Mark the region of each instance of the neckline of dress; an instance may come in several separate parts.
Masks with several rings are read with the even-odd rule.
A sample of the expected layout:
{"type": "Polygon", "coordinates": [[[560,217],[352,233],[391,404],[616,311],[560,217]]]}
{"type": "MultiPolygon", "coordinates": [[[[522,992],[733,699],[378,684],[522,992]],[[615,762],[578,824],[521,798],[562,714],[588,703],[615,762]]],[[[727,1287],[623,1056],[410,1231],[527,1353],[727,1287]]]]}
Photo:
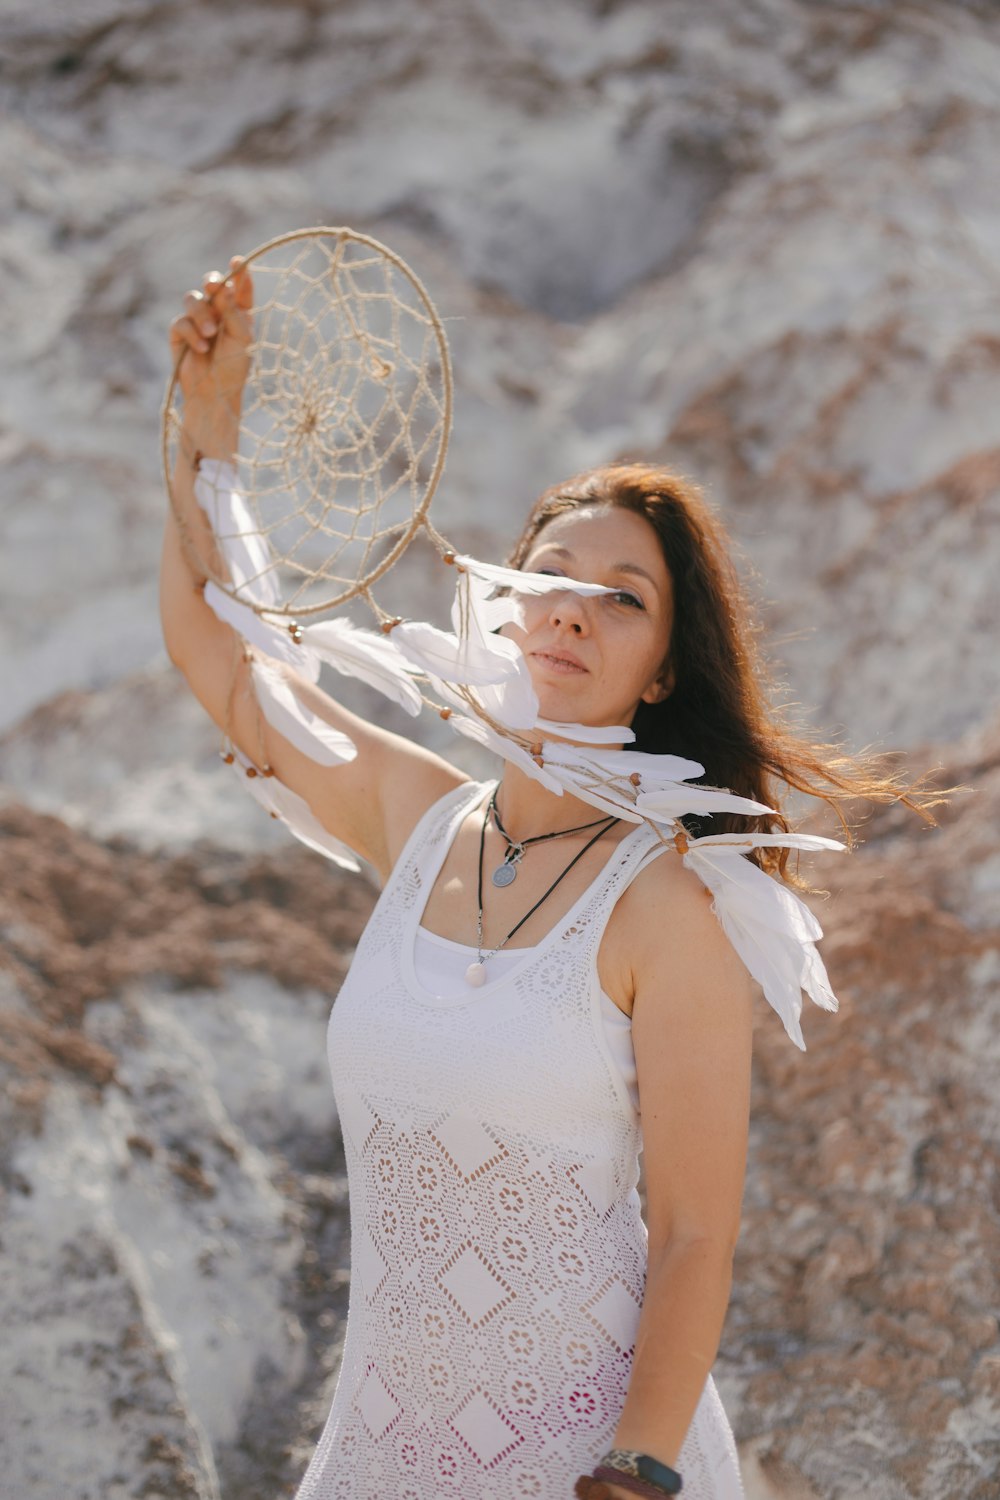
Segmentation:
{"type": "MultiPolygon", "coordinates": [[[[441,936],[418,924],[415,936],[415,943],[424,940],[459,953],[464,957],[475,956],[477,952],[475,948],[441,936]]],[[[605,1012],[613,1021],[630,1027],[632,1020],[631,1014],[624,1012],[601,985],[600,998],[605,1012]]],[[[537,951],[538,944],[529,949],[503,950],[493,958],[513,958],[520,954],[537,951]]]]}
{"type": "MultiPolygon", "coordinates": [[[[534,946],[501,951],[518,955],[520,962],[507,966],[502,974],[478,987],[468,986],[467,993],[445,998],[437,997],[425,989],[417,976],[414,953],[418,929],[431,892],[464,819],[491,783],[472,783],[468,785],[476,794],[457,800],[439,849],[426,869],[420,868],[419,875],[424,888],[409,914],[403,945],[402,966],[405,983],[412,996],[422,1004],[437,1008],[453,1008],[472,1003],[492,993],[501,985],[510,983],[521,970],[552,944],[574,919],[581,908],[606,878],[613,861],[618,859],[646,829],[646,824],[638,824],[618,842],[596,875],[569,909],[534,946]]],[[[450,945],[454,942],[422,928],[428,935],[450,945]]],[[[439,806],[443,798],[428,811],[428,819],[439,806]]]]}
{"type": "MultiPolygon", "coordinates": [[[[477,956],[478,951],[474,945],[462,943],[435,933],[418,922],[416,932],[434,942],[469,955],[477,956]]],[[[536,944],[526,947],[504,948],[493,956],[502,958],[509,957],[519,953],[527,953],[536,951],[540,944],[536,944]]]]}

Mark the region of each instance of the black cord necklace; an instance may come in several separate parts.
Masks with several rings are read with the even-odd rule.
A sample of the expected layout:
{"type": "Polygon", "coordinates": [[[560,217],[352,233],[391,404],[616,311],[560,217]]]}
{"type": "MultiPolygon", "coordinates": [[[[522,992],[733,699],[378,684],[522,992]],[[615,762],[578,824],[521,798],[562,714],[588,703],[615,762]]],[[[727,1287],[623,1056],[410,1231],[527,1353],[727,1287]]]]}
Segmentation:
{"type": "Polygon", "coordinates": [[[507,832],[501,820],[495,801],[500,787],[498,782],[490,799],[487,810],[487,820],[491,812],[496,826],[507,846],[502,863],[492,871],[492,883],[498,887],[507,887],[516,879],[518,865],[528,847],[532,845],[594,828],[607,820],[600,819],[575,827],[518,840],[513,839],[507,832]]]}
{"type": "MultiPolygon", "coordinates": [[[[506,935],[499,944],[487,953],[483,954],[483,873],[485,837],[491,809],[495,812],[492,797],[486,808],[481,831],[479,851],[478,878],[477,960],[468,966],[465,975],[467,983],[474,987],[481,987],[486,981],[486,961],[497,954],[553,892],[574,866],[588,851],[619,819],[613,816],[603,821],[599,830],[572,859],[542,896],[506,935]]],[[[593,827],[594,823],[583,826],[593,827]]]]}

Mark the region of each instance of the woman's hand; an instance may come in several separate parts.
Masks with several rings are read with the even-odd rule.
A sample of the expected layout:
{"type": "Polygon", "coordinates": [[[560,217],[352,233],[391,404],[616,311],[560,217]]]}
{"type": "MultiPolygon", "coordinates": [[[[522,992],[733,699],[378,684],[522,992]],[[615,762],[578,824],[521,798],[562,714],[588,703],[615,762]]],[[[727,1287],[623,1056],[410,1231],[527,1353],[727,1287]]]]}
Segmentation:
{"type": "Polygon", "coordinates": [[[183,399],[182,428],[188,446],[210,457],[229,458],[237,446],[242,395],[249,370],[252,327],[253,282],[249,271],[240,257],[231,258],[228,278],[214,271],[204,278],[201,290],[190,290],[183,299],[184,311],[170,324],[170,350],[175,366],[180,359],[179,383],[183,399]]]}

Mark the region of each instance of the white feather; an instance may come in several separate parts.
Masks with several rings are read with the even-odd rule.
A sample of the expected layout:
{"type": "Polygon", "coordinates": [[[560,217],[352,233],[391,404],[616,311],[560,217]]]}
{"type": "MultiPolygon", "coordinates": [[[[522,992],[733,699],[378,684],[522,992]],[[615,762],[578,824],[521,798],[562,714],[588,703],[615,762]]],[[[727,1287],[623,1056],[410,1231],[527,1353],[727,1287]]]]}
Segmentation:
{"type": "Polygon", "coordinates": [[[823,836],[790,832],[768,833],[749,830],[745,833],[712,834],[690,841],[698,850],[719,847],[738,846],[742,850],[760,847],[787,847],[813,851],[826,850],[844,851],[847,846],[840,841],[823,836]]]}
{"type": "Polygon", "coordinates": [[[511,594],[493,597],[498,585],[469,573],[460,574],[452,611],[452,624],[456,633],[461,633],[460,605],[463,595],[463,584],[470,611],[474,613],[479,628],[483,636],[494,631],[507,623],[523,624],[523,601],[511,594]]]}
{"type": "Polygon", "coordinates": [[[560,575],[534,573],[506,567],[484,563],[463,554],[455,559],[456,565],[465,568],[473,577],[490,582],[495,585],[510,588],[521,594],[539,594],[558,590],[575,592],[588,597],[618,592],[610,587],[579,581],[560,575]]]}
{"type": "Polygon", "coordinates": [[[590,726],[577,723],[564,723],[542,719],[537,719],[536,726],[541,733],[579,743],[617,745],[634,741],[634,732],[629,726],[590,726]]]}
{"type": "Polygon", "coordinates": [[[517,671],[501,683],[487,685],[476,689],[476,695],[486,712],[495,720],[510,729],[522,731],[533,730],[537,725],[539,706],[538,698],[524,660],[520,658],[517,671]]]}
{"type": "Polygon", "coordinates": [[[347,763],[356,758],[357,749],[350,737],[339,731],[302,704],[278,667],[255,659],[251,665],[252,678],[261,710],[269,723],[300,751],[322,765],[330,766],[347,763]]]}
{"type": "Polygon", "coordinates": [[[280,627],[269,622],[249,606],[234,599],[210,580],[205,586],[203,597],[219,618],[229,625],[252,646],[269,656],[295,667],[314,680],[319,670],[319,661],[310,651],[293,639],[287,627],[280,627]]]}
{"type": "Polygon", "coordinates": [[[627,780],[633,774],[640,774],[642,789],[657,790],[704,774],[704,767],[699,763],[669,754],[660,755],[631,750],[579,749],[564,745],[550,745],[548,751],[554,761],[568,766],[575,763],[584,769],[627,780]]]}
{"type": "Polygon", "coordinates": [[[363,681],[399,704],[412,716],[418,715],[422,705],[420,691],[413,680],[412,669],[390,637],[355,627],[347,619],[338,618],[303,627],[304,641],[310,650],[340,673],[363,681]]]}
{"type": "MultiPolygon", "coordinates": [[[[642,788],[653,784],[659,791],[668,790],[680,801],[687,793],[696,794],[699,789],[679,785],[683,778],[703,774],[703,767],[698,763],[669,755],[653,755],[641,752],[582,747],[546,740],[543,745],[543,756],[558,777],[578,796],[596,806],[632,822],[642,822],[647,815],[637,809],[637,788],[628,780],[633,774],[640,774],[642,788]]],[[[697,805],[704,806],[708,799],[700,797],[697,805]]]]}
{"type": "Polygon", "coordinates": [[[498,683],[516,674],[523,658],[516,644],[498,636],[491,636],[483,643],[461,638],[425,623],[408,621],[397,626],[393,632],[395,644],[407,660],[427,675],[462,685],[483,686],[498,683]]]}
{"type": "Polygon", "coordinates": [[[774,811],[765,804],[733,794],[723,789],[697,785],[676,785],[651,792],[643,790],[636,799],[636,807],[641,814],[657,821],[674,819],[683,815],[733,813],[744,815],[763,814],[774,811]]]}
{"type": "Polygon", "coordinates": [[[242,495],[237,488],[237,474],[233,465],[222,460],[202,459],[194,484],[195,497],[205,513],[227,564],[234,587],[259,606],[277,606],[280,601],[276,571],[276,558],[270,544],[257,527],[242,495]]]}
{"type": "Polygon", "coordinates": [[[596,772],[587,759],[587,752],[552,741],[542,741],[542,757],[551,775],[576,796],[606,813],[637,824],[643,821],[634,808],[634,788],[619,779],[610,779],[602,772],[596,772]]]}
{"type": "Polygon", "coordinates": [[[281,783],[277,777],[247,776],[246,770],[250,762],[238,754],[230,766],[241,783],[257,802],[282,822],[296,838],[346,870],[357,872],[362,868],[358,860],[348,846],[329,833],[316,818],[306,801],[281,783]]]}
{"type": "Polygon", "coordinates": [[[516,765],[527,775],[557,795],[563,795],[564,786],[543,768],[538,766],[529,754],[514,741],[498,734],[480,719],[456,713],[449,718],[449,724],[458,733],[516,765]]]}
{"type": "MultiPolygon", "coordinates": [[[[514,674],[503,683],[466,688],[479,708],[493,721],[500,723],[509,729],[521,732],[533,729],[537,721],[538,699],[528,675],[514,674]]],[[[429,676],[429,683],[433,692],[447,704],[467,713],[471,706],[455,684],[434,676],[429,676]]]]}
{"type": "MultiPolygon", "coordinates": [[[[583,774],[573,775],[560,767],[564,783],[574,796],[590,804],[602,812],[628,822],[638,824],[644,821],[635,811],[633,802],[624,793],[602,782],[597,782],[583,774]]],[[[546,765],[550,764],[552,758],[547,756],[546,765]]],[[[545,747],[546,752],[552,748],[548,743],[545,747]]]]}
{"type": "Polygon", "coordinates": [[[747,860],[736,846],[718,846],[711,851],[701,848],[702,839],[691,842],[682,859],[714,895],[713,907],[724,930],[752,976],[760,983],[766,998],[781,1019],[787,1033],[798,1048],[806,1050],[800,1023],[803,988],[818,1007],[836,1011],[838,1002],[831,989],[825,967],[814,945],[823,932],[813,913],[791,890],[747,860]]]}
{"type": "Polygon", "coordinates": [[[728,907],[748,919],[752,917],[764,922],[802,942],[815,940],[823,936],[820,924],[806,904],[784,883],[768,875],[752,862],[744,858],[739,849],[733,846],[710,849],[703,848],[704,840],[691,840],[687,849],[704,869],[711,872],[715,885],[726,889],[728,907]],[[767,899],[761,904],[762,894],[767,899]]]}

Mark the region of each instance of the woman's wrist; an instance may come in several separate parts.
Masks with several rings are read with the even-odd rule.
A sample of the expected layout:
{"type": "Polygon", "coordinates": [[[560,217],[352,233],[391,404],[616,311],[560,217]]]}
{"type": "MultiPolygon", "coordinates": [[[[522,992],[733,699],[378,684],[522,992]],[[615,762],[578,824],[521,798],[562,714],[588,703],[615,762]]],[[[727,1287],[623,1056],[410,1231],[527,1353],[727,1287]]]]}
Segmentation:
{"type": "Polygon", "coordinates": [[[193,466],[198,456],[229,461],[238,450],[239,428],[238,418],[225,420],[208,420],[201,422],[195,418],[183,420],[180,431],[180,444],[182,453],[193,466]]]}
{"type": "Polygon", "coordinates": [[[641,1451],[616,1447],[605,1453],[589,1476],[581,1474],[576,1483],[574,1494],[578,1500],[629,1500],[634,1494],[648,1500],[658,1500],[678,1494],[683,1489],[683,1481],[676,1469],[641,1451]]]}

